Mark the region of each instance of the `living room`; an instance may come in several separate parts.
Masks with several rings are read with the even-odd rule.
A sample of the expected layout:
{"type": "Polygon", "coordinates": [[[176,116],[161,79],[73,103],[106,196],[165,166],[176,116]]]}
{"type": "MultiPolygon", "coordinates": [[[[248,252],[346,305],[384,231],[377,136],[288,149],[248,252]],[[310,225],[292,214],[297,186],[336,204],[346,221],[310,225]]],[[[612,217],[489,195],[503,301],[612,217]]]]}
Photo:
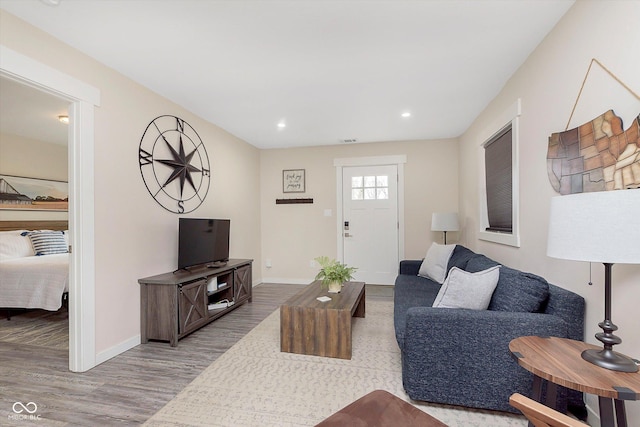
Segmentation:
{"type": "MultiPolygon", "coordinates": [[[[308,264],[315,256],[336,254],[336,192],[334,159],[406,154],[405,177],[404,258],[422,258],[432,242],[441,240],[441,233],[431,233],[429,226],[432,211],[457,211],[461,219],[461,231],[450,238],[507,265],[541,275],[549,281],[582,295],[587,301],[585,338],[591,343],[602,319],[603,266],[547,258],[546,253],[550,198],[556,195],[548,180],[546,158],[549,135],[565,129],[592,58],[596,58],[637,92],[640,87],[640,65],[634,53],[639,42],[637,1],[577,1],[468,128],[458,138],[423,141],[399,141],[320,147],[260,150],[129,79],[4,10],[0,11],[0,38],[3,46],[99,89],[101,99],[95,110],[93,175],[94,179],[95,307],[95,341],[92,358],[98,364],[140,343],[140,305],[137,279],[175,268],[177,240],[177,216],[158,207],[141,182],[136,150],[145,126],[155,117],[165,113],[178,115],[194,126],[207,145],[212,162],[212,184],[205,203],[194,215],[233,219],[232,256],[254,259],[254,283],[311,280],[316,270],[308,264]],[[481,144],[499,127],[502,116],[520,98],[522,107],[519,148],[520,188],[520,247],[512,247],[479,239],[481,144]],[[315,198],[312,205],[276,206],[275,199],[283,196],[281,171],[285,169],[306,169],[307,185],[305,196],[315,198]],[[333,209],[333,216],[324,216],[325,209],[333,209]]],[[[586,81],[585,90],[568,127],[578,126],[611,109],[621,116],[625,127],[638,113],[639,102],[608,75],[595,67],[586,81]]],[[[638,319],[635,301],[640,300],[640,271],[636,265],[620,265],[614,267],[613,314],[623,340],[618,350],[637,358],[640,353],[640,336],[635,332],[638,319]]],[[[21,171],[0,157],[0,173],[20,175],[21,171]]],[[[627,404],[630,419],[640,419],[638,403],[627,404]]]]}

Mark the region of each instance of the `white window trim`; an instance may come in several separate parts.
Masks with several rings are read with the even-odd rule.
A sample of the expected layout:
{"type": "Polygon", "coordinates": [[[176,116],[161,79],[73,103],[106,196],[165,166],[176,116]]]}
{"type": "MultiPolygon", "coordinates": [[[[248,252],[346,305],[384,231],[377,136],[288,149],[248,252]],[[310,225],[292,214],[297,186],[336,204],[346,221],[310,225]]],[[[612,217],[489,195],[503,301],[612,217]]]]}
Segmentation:
{"type": "Polygon", "coordinates": [[[479,181],[479,201],[480,205],[479,210],[479,222],[478,239],[516,247],[520,247],[519,210],[519,119],[521,115],[521,100],[519,97],[515,103],[503,112],[484,132],[480,134],[479,157],[479,170],[480,174],[479,181]],[[486,228],[489,226],[487,204],[486,179],[486,173],[484,156],[485,146],[487,142],[493,138],[506,127],[510,122],[512,129],[512,233],[505,233],[486,231],[486,228]]]}

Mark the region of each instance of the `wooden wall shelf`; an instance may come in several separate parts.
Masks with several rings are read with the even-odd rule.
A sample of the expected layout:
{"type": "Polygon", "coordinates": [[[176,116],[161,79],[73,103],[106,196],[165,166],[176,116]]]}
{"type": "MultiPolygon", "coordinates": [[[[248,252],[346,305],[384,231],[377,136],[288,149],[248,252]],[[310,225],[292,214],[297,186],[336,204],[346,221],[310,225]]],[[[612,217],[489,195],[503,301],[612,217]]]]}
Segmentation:
{"type": "Polygon", "coordinates": [[[276,199],[276,204],[312,204],[313,202],[313,198],[295,198],[291,199],[276,199]]]}

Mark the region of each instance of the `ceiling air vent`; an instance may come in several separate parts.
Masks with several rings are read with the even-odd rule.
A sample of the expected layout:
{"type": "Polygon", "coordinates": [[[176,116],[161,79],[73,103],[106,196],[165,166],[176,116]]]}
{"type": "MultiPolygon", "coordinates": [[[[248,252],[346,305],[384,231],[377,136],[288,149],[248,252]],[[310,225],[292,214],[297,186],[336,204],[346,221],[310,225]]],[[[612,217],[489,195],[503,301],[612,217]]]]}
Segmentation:
{"type": "Polygon", "coordinates": [[[355,143],[358,141],[354,138],[349,138],[351,139],[341,139],[340,142],[346,144],[350,144],[355,143]]]}

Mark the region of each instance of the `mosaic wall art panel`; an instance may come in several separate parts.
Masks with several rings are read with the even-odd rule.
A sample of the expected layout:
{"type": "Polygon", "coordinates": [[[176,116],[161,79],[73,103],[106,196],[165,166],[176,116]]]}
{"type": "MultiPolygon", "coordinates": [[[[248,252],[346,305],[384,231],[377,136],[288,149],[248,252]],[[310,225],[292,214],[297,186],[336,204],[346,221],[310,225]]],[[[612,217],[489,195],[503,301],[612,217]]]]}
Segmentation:
{"type": "Polygon", "coordinates": [[[620,117],[616,116],[612,109],[593,120],[573,129],[562,132],[554,133],[550,136],[547,157],[547,167],[549,179],[555,191],[563,195],[575,193],[635,188],[640,188],[640,115],[633,120],[631,126],[625,131],[620,117]]]}

